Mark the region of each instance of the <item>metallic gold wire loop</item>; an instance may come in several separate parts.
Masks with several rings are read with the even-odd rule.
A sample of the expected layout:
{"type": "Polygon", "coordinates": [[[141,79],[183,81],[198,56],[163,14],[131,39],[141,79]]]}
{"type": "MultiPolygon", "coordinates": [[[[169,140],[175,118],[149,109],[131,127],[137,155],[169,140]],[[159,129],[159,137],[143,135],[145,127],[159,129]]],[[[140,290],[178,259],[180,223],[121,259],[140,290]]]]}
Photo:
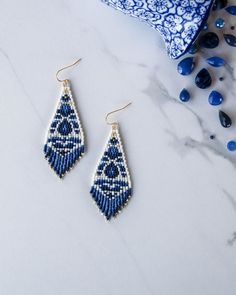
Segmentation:
{"type": "Polygon", "coordinates": [[[68,85],[69,80],[67,79],[62,80],[58,78],[59,73],[66,69],[67,69],[74,66],[78,64],[82,59],[81,58],[79,59],[72,64],[71,64],[60,69],[56,72],[56,78],[58,82],[63,82],[65,86],[68,85]]]}
{"type": "Polygon", "coordinates": [[[108,120],[109,116],[115,113],[123,110],[132,104],[132,102],[129,102],[128,104],[123,107],[110,112],[106,115],[105,120],[108,125],[110,125],[117,126],[118,124],[118,122],[117,121],[111,122],[108,120]]]}

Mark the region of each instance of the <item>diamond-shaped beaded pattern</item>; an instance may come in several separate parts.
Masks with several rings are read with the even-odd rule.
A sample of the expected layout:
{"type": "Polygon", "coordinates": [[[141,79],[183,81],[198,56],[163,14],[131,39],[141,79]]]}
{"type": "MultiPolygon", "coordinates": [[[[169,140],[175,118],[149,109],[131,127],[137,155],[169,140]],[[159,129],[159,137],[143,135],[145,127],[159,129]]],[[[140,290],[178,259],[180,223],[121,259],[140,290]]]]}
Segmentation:
{"type": "Polygon", "coordinates": [[[98,206],[104,216],[108,219],[115,217],[120,210],[126,205],[131,196],[132,192],[130,177],[121,141],[117,125],[113,126],[113,127],[103,154],[100,160],[96,170],[92,187],[90,192],[94,200],[98,206]]]}
{"type": "Polygon", "coordinates": [[[84,136],[83,132],[77,111],[74,103],[69,85],[63,88],[62,94],[54,116],[49,128],[45,145],[44,150],[45,157],[48,161],[51,167],[61,179],[72,167],[73,167],[77,160],[81,158],[84,153],[85,148],[84,143],[84,136]]]}

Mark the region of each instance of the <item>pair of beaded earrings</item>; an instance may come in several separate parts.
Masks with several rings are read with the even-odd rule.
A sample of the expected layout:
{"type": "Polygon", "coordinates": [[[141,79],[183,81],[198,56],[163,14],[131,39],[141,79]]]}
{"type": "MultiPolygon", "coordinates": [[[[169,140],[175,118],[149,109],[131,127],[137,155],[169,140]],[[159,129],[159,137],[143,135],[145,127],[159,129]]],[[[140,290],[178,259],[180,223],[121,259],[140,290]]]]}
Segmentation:
{"type": "MultiPolygon", "coordinates": [[[[74,63],[57,71],[56,76],[57,80],[63,84],[61,96],[47,134],[46,142],[44,146],[44,151],[45,157],[52,168],[61,179],[64,176],[84,154],[86,149],[83,129],[75,105],[70,88],[70,82],[68,79],[62,80],[58,78],[60,72],[79,63],[81,58],[74,63]]],[[[110,122],[108,119],[111,114],[124,109],[132,103],[130,103],[124,107],[107,114],[106,119],[107,124],[111,125],[111,131],[101,158],[100,159],[95,172],[90,192],[94,200],[104,216],[108,219],[115,217],[128,202],[132,194],[132,190],[130,177],[119,133],[119,127],[117,122],[110,122]]]]}

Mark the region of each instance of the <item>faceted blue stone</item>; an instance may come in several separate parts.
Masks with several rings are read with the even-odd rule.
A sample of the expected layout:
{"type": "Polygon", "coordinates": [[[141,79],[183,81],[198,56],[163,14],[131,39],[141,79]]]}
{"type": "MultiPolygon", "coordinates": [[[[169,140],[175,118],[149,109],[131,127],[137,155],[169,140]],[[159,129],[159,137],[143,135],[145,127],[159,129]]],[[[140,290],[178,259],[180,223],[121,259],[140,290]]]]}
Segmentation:
{"type": "Polygon", "coordinates": [[[179,97],[182,102],[186,102],[189,101],[190,97],[190,94],[188,90],[184,88],[180,93],[179,97]]]}
{"type": "Polygon", "coordinates": [[[199,40],[200,45],[205,48],[212,49],[218,46],[219,44],[219,38],[216,33],[212,32],[207,32],[209,33],[204,34],[199,40]]]}
{"type": "Polygon", "coordinates": [[[230,6],[226,8],[226,11],[231,14],[234,15],[236,15],[236,6],[234,5],[235,6],[230,6]]]}
{"type": "Polygon", "coordinates": [[[216,56],[214,56],[207,59],[208,64],[214,67],[220,67],[225,65],[225,60],[223,58],[216,56]]]}
{"type": "Polygon", "coordinates": [[[217,91],[212,91],[210,94],[208,99],[209,103],[210,104],[216,106],[216,105],[220,105],[223,101],[224,100],[222,94],[217,91]]]}
{"type": "Polygon", "coordinates": [[[221,125],[225,128],[229,128],[232,124],[231,118],[224,112],[220,110],[219,113],[219,117],[221,125]]]}
{"type": "Polygon", "coordinates": [[[195,82],[196,86],[202,89],[204,89],[210,86],[212,82],[212,78],[211,78],[210,74],[207,69],[203,68],[197,75],[195,79],[195,82]]]}
{"type": "Polygon", "coordinates": [[[227,145],[227,149],[230,151],[235,151],[236,149],[236,141],[232,140],[228,142],[227,145]]]}
{"type": "Polygon", "coordinates": [[[220,29],[224,27],[225,25],[225,20],[223,18],[219,18],[215,21],[215,25],[217,29],[218,27],[220,29]]]}
{"type": "Polygon", "coordinates": [[[180,62],[177,67],[178,72],[182,75],[190,75],[193,71],[195,67],[195,62],[194,57],[188,57],[186,58],[181,61],[180,62]]]}

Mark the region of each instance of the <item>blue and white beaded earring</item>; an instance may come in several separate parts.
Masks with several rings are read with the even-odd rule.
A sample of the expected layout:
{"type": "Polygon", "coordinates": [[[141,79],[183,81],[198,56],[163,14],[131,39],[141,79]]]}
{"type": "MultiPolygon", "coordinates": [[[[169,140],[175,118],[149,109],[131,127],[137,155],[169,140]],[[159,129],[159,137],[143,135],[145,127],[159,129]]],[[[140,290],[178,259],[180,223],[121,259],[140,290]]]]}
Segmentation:
{"type": "Polygon", "coordinates": [[[60,72],[77,64],[82,60],[80,59],[76,61],[76,62],[57,71],[56,76],[57,80],[63,84],[62,91],[58,104],[47,134],[46,142],[44,146],[44,151],[45,157],[52,168],[61,179],[75,164],[83,155],[85,150],[84,135],[83,131],[77,111],[74,102],[70,88],[70,82],[68,79],[62,80],[58,78],[60,72]]]}
{"type": "Polygon", "coordinates": [[[111,126],[111,130],[105,149],[96,169],[94,177],[92,186],[90,192],[94,200],[104,216],[109,220],[113,217],[115,217],[128,202],[132,194],[132,189],[130,177],[121,140],[119,132],[119,126],[117,122],[110,122],[108,119],[109,116],[114,113],[122,110],[129,106],[132,103],[130,103],[124,107],[111,112],[107,114],[106,119],[107,124],[111,126]]]}

